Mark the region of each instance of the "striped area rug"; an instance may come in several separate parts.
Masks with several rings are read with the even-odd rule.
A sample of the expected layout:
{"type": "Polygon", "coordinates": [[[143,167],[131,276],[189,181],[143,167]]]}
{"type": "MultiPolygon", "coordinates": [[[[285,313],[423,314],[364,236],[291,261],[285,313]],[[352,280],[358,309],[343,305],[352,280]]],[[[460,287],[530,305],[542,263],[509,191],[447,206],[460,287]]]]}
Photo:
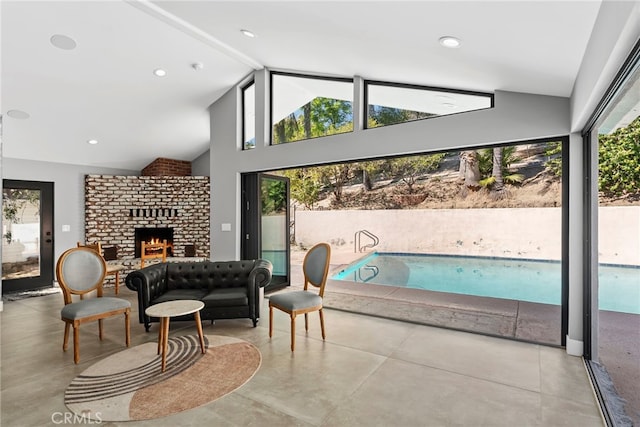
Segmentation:
{"type": "Polygon", "coordinates": [[[159,418],[209,403],[237,389],[253,377],[262,362],[259,350],[248,342],[232,337],[212,335],[205,336],[206,353],[202,355],[197,335],[170,337],[165,372],[161,372],[161,357],[157,353],[157,342],[149,342],[123,351],[99,361],[74,379],[65,390],[65,403],[70,410],[81,417],[98,421],[127,421],[159,418]]]}

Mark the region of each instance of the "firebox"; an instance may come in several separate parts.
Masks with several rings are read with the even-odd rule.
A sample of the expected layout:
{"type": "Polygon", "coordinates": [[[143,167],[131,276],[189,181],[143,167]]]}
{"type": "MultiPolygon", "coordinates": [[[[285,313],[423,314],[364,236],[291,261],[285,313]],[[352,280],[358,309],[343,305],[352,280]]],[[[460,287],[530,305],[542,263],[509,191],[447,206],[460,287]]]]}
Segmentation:
{"type": "Polygon", "coordinates": [[[173,228],[167,227],[161,227],[157,228],[135,228],[135,249],[134,254],[135,258],[139,258],[141,255],[141,244],[143,241],[147,243],[159,243],[166,239],[168,245],[167,252],[167,256],[173,256],[173,228]]]}

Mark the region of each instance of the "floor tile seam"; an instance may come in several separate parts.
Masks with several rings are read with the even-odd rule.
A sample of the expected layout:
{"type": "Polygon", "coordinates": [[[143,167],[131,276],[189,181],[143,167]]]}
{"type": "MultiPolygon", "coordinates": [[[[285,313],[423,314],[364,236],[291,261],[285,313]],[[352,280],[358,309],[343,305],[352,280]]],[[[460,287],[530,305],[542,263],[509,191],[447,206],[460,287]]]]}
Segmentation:
{"type": "Polygon", "coordinates": [[[466,373],[433,365],[405,359],[395,356],[393,352],[388,358],[389,360],[393,360],[409,364],[452,374],[459,376],[471,378],[477,380],[520,390],[532,393],[541,394],[541,390],[534,390],[526,387],[495,380],[466,373]]]}
{"type": "MultiPolygon", "coordinates": [[[[230,393],[229,397],[230,396],[236,395],[253,402],[259,405],[266,407],[271,412],[277,415],[281,414],[296,420],[310,426],[319,426],[322,424],[309,423],[308,421],[304,420],[293,414],[281,409],[266,401],[259,400],[251,395],[242,393],[244,385],[230,393]]],[[[216,401],[208,403],[212,406],[216,401]]]]}
{"type": "MultiPolygon", "coordinates": [[[[2,313],[5,313],[8,305],[12,305],[15,304],[20,306],[20,310],[19,315],[23,318],[25,314],[25,310],[30,310],[36,313],[43,313],[48,316],[54,318],[58,315],[60,310],[64,307],[64,302],[59,295],[60,300],[59,309],[56,316],[52,315],[49,315],[46,313],[52,310],[52,306],[38,305],[32,305],[25,302],[25,300],[19,300],[4,302],[3,307],[2,313]]],[[[31,297],[34,298],[46,298],[47,296],[42,297],[31,297]]]]}
{"type": "MultiPolygon", "coordinates": [[[[390,358],[387,356],[382,356],[383,358],[378,365],[373,368],[352,391],[350,394],[340,401],[340,403],[336,405],[330,405],[332,406],[331,410],[328,410],[324,417],[323,417],[319,426],[324,426],[327,419],[338,411],[342,406],[350,404],[350,402],[360,389],[362,389],[367,382],[388,362],[390,358]]],[[[366,352],[369,353],[374,354],[376,353],[366,352]]]]}

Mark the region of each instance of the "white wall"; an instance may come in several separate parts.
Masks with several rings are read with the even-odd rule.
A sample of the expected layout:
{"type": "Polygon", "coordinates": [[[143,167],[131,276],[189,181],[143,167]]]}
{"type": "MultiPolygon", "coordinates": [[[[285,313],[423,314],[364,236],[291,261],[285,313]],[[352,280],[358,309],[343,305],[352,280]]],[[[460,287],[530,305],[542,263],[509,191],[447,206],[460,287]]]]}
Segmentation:
{"type": "Polygon", "coordinates": [[[210,149],[205,152],[192,161],[192,176],[210,176],[210,149]]]}
{"type": "MultiPolygon", "coordinates": [[[[401,252],[515,258],[550,260],[561,260],[562,224],[561,208],[495,208],[490,209],[432,209],[386,210],[339,210],[309,211],[299,210],[295,212],[295,237],[298,244],[309,247],[319,242],[330,242],[334,249],[354,252],[354,237],[356,232],[365,229],[380,238],[380,244],[374,249],[385,252],[401,252]]],[[[370,243],[370,239],[362,236],[361,243],[370,243]]]]}
{"type": "MultiPolygon", "coordinates": [[[[381,240],[375,250],[386,252],[400,252],[555,260],[560,260],[562,235],[561,226],[562,213],[560,208],[494,208],[490,209],[331,210],[295,210],[294,218],[296,243],[305,247],[310,247],[319,242],[329,242],[334,250],[354,252],[354,235],[359,230],[369,230],[381,240]]],[[[628,236],[640,236],[640,206],[609,206],[599,208],[599,227],[601,237],[599,241],[599,259],[600,263],[640,266],[640,246],[637,239],[628,236]]],[[[364,244],[372,241],[364,235],[360,241],[364,244]]],[[[276,229],[282,230],[281,226],[269,226],[276,229]]]]}
{"type": "Polygon", "coordinates": [[[624,0],[604,0],[601,4],[600,10],[578,74],[575,82],[571,99],[571,127],[573,132],[581,132],[619,70],[634,46],[640,38],[640,2],[624,0]]]}
{"type": "Polygon", "coordinates": [[[54,261],[58,258],[65,250],[76,245],[76,241],[84,241],[84,177],[88,174],[127,175],[138,175],[140,171],[82,166],[7,158],[3,158],[2,173],[2,179],[54,182],[54,261]],[[62,232],[62,225],[70,225],[70,232],[62,232]]]}

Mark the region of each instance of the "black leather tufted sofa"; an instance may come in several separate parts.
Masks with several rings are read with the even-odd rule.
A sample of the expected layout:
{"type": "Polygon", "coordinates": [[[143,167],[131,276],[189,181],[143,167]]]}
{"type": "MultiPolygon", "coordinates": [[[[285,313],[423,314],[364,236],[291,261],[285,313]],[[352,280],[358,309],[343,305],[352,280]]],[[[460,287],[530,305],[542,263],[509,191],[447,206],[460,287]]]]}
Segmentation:
{"type": "MultiPolygon", "coordinates": [[[[151,305],[171,300],[190,299],[203,301],[205,305],[200,314],[202,319],[210,320],[236,318],[250,318],[255,328],[259,319],[259,289],[271,283],[272,265],[268,260],[253,260],[202,262],[174,262],[155,264],[129,273],[126,279],[126,286],[138,294],[139,320],[148,332],[152,322],[159,322],[158,318],[151,318],[145,315],[145,309],[151,305]]],[[[193,315],[173,318],[171,320],[193,320],[193,315]]]]}

